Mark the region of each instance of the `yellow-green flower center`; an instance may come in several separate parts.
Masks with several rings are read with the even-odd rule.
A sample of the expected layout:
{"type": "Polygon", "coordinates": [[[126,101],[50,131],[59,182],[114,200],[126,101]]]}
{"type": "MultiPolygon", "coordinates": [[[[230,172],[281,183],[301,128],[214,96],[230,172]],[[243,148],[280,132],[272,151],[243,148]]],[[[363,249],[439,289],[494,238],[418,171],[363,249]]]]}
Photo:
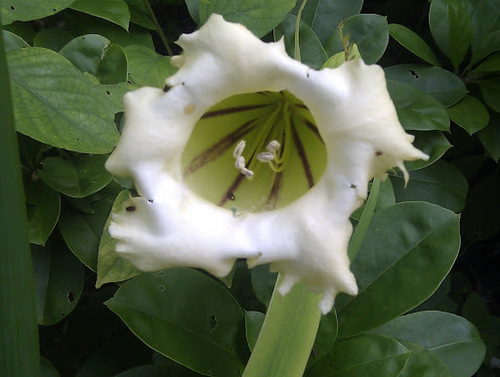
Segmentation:
{"type": "Polygon", "coordinates": [[[184,178],[188,186],[199,195],[210,201],[239,213],[271,210],[289,203],[300,197],[316,183],[323,173],[326,165],[326,149],[310,112],[303,103],[289,92],[262,92],[233,96],[219,103],[206,112],[196,125],[182,157],[182,162],[184,178]]]}

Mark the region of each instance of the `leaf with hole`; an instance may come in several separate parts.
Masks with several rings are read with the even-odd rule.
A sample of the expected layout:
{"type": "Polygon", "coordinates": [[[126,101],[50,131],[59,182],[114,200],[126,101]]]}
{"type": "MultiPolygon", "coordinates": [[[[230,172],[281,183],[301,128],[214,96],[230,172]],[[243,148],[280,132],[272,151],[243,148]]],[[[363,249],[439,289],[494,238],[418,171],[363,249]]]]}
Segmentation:
{"type": "Polygon", "coordinates": [[[0,11],[2,23],[4,25],[8,25],[15,21],[29,21],[44,18],[53,15],[70,6],[75,0],[39,0],[35,1],[31,0],[0,0],[0,11]]]}

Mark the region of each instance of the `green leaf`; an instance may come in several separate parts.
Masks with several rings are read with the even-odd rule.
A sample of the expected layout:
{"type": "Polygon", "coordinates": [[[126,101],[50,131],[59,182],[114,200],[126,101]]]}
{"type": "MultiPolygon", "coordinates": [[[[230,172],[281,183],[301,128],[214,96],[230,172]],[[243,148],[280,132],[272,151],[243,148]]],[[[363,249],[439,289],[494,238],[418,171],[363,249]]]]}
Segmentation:
{"type": "Polygon", "coordinates": [[[410,356],[403,370],[398,377],[453,377],[446,364],[435,355],[429,351],[415,343],[404,341],[406,342],[400,342],[405,345],[411,351],[410,356]]]}
{"type": "Polygon", "coordinates": [[[269,305],[276,282],[277,276],[278,274],[269,271],[269,265],[261,265],[251,269],[251,275],[252,285],[256,296],[267,308],[269,305]]]}
{"type": "Polygon", "coordinates": [[[385,69],[387,79],[399,81],[410,84],[423,91],[431,95],[446,107],[450,106],[458,102],[467,92],[466,86],[459,77],[450,72],[440,68],[414,64],[402,64],[389,67],[385,69]]]}
{"type": "Polygon", "coordinates": [[[160,368],[154,365],[146,365],[142,366],[138,366],[118,374],[113,377],[145,377],[143,376],[152,377],[162,377],[165,375],[164,374],[160,368]]]}
{"type": "Polygon", "coordinates": [[[28,220],[27,224],[29,237],[29,242],[40,245],[44,245],[52,232],[59,218],[61,205],[59,194],[46,186],[42,182],[38,181],[25,184],[25,191],[27,207],[27,212],[28,220]]]}
{"type": "Polygon", "coordinates": [[[354,336],[384,323],[411,309],[429,297],[437,288],[450,270],[457,255],[460,243],[459,232],[459,217],[450,211],[429,203],[421,202],[408,202],[397,204],[374,214],[368,231],[364,239],[359,252],[352,264],[351,268],[358,282],[359,292],[357,296],[339,300],[337,310],[340,319],[339,337],[344,338],[354,336]]]}
{"type": "Polygon", "coordinates": [[[333,309],[326,315],[322,316],[320,322],[312,350],[311,355],[309,359],[307,368],[310,368],[317,363],[321,361],[324,357],[328,355],[332,349],[335,343],[337,337],[338,329],[338,321],[335,309],[333,309]]]}
{"type": "Polygon", "coordinates": [[[430,156],[429,160],[425,161],[422,160],[406,162],[405,165],[408,171],[415,170],[423,168],[432,164],[440,158],[441,158],[446,151],[451,148],[451,145],[442,132],[438,131],[423,132],[413,131],[411,133],[416,136],[414,146],[430,156]]]}
{"type": "Polygon", "coordinates": [[[48,157],[41,161],[42,168],[37,171],[38,176],[51,188],[61,193],[71,197],[79,198],[88,196],[100,190],[108,184],[112,180],[112,175],[103,167],[107,157],[106,155],[74,155],[69,159],[64,159],[60,157],[48,157]]]}
{"type": "MultiPolygon", "coordinates": [[[[344,23],[342,29],[343,36],[349,36],[349,42],[356,44],[363,59],[368,64],[372,64],[377,62],[383,55],[387,47],[389,39],[389,30],[386,18],[382,16],[373,14],[359,14],[348,18],[344,23]]],[[[326,43],[325,48],[329,56],[339,52],[343,51],[343,46],[340,39],[340,35],[338,31],[334,31],[326,43]]]]}
{"type": "Polygon", "coordinates": [[[41,47],[45,48],[50,49],[57,52],[74,37],[70,33],[60,28],[52,27],[42,29],[34,36],[33,43],[33,47],[41,47]]]}
{"type": "Polygon", "coordinates": [[[472,59],[472,63],[478,62],[487,56],[491,53],[500,49],[500,5],[497,0],[472,0],[473,7],[472,20],[473,31],[472,50],[473,54],[472,59]]]}
{"type": "Polygon", "coordinates": [[[51,325],[57,323],[63,319],[76,307],[82,291],[83,286],[84,272],[83,267],[76,257],[65,248],[64,243],[57,238],[44,247],[36,246],[32,246],[32,256],[34,272],[38,323],[44,325],[51,325]]]}
{"type": "Polygon", "coordinates": [[[423,169],[412,171],[409,182],[405,188],[403,175],[391,176],[391,178],[396,196],[397,202],[410,201],[424,201],[436,204],[458,213],[464,208],[468,187],[467,181],[459,169],[452,164],[442,160],[438,160],[433,164],[423,169]]]}
{"type": "Polygon", "coordinates": [[[485,80],[480,81],[479,84],[483,98],[486,104],[492,109],[498,113],[500,113],[500,78],[490,78],[485,80]]]}
{"type": "Polygon", "coordinates": [[[122,83],[126,81],[128,77],[128,65],[126,55],[124,49],[120,46],[116,44],[111,44],[106,49],[97,69],[96,76],[100,83],[105,85],[122,83]]]}
{"type": "Polygon", "coordinates": [[[414,54],[425,61],[431,64],[436,66],[440,66],[439,60],[437,58],[430,47],[428,45],[420,36],[405,26],[393,23],[394,24],[389,24],[389,32],[392,37],[400,44],[414,54]]]}
{"type": "Polygon", "coordinates": [[[439,47],[450,59],[457,70],[468,50],[472,40],[473,32],[471,20],[468,13],[471,12],[471,4],[466,0],[433,0],[430,7],[429,16],[429,25],[434,39],[439,47]]]}
{"type": "Polygon", "coordinates": [[[82,73],[63,57],[52,51],[40,48],[27,48],[11,51],[8,55],[8,60],[11,78],[16,124],[18,131],[37,140],[50,145],[84,153],[105,153],[111,151],[119,136],[114,124],[115,105],[110,100],[101,86],[82,73]]]}
{"type": "Polygon", "coordinates": [[[485,348],[477,330],[472,324],[463,318],[449,313],[433,311],[425,311],[402,316],[372,331],[374,333],[403,341],[413,342],[428,350],[442,360],[448,367],[453,377],[471,377],[479,367],[484,357],[485,348]]]}
{"type": "Polygon", "coordinates": [[[244,1],[222,0],[214,0],[207,2],[200,2],[199,6],[200,24],[204,24],[211,14],[215,13],[223,15],[226,20],[230,22],[234,22],[243,24],[257,36],[262,37],[268,33],[282,22],[286,17],[289,11],[295,6],[296,0],[248,0],[244,1]]]}
{"type": "Polygon", "coordinates": [[[397,341],[380,336],[374,335],[362,335],[339,341],[335,344],[331,353],[319,363],[314,366],[306,373],[305,377],[346,377],[373,376],[396,377],[403,369],[408,359],[410,353],[409,350],[397,341]]]}
{"type": "Polygon", "coordinates": [[[127,4],[122,0],[108,0],[104,1],[98,0],[76,0],[71,4],[71,8],[78,11],[94,16],[98,17],[116,24],[128,31],[130,16],[129,10],[127,4]]]}
{"type": "Polygon", "coordinates": [[[52,364],[50,361],[42,357],[40,359],[41,363],[40,367],[41,371],[41,377],[60,377],[60,375],[57,370],[52,364]]]}
{"type": "Polygon", "coordinates": [[[144,3],[144,0],[125,0],[126,4],[127,3],[130,14],[130,22],[151,30],[155,30],[156,26],[154,22],[151,18],[151,16],[147,8],[144,3]]]}
{"type": "Polygon", "coordinates": [[[70,6],[74,0],[38,0],[34,2],[33,0],[0,0],[0,12],[3,25],[7,25],[15,21],[29,21],[44,18],[53,15],[70,6]]]}
{"type": "Polygon", "coordinates": [[[206,275],[194,270],[182,268],[173,268],[155,273],[145,273],[126,283],[120,288],[112,299],[106,302],[107,306],[122,319],[133,332],[147,345],[166,356],[200,373],[208,375],[239,376],[243,366],[236,348],[237,338],[244,316],[242,310],[227,290],[206,275]]]}
{"type": "Polygon", "coordinates": [[[5,52],[7,52],[20,48],[29,47],[28,43],[24,41],[21,37],[9,31],[5,30],[2,31],[2,36],[4,41],[5,47],[5,52]]]}
{"type": "Polygon", "coordinates": [[[141,272],[129,262],[118,255],[115,251],[116,242],[110,235],[108,231],[112,214],[120,211],[124,209],[126,201],[130,198],[130,194],[128,190],[124,190],[119,194],[117,196],[112,207],[111,213],[106,221],[99,245],[97,271],[97,278],[96,287],[98,288],[106,283],[123,281],[131,278],[139,274],[141,272]]]}
{"type": "Polygon", "coordinates": [[[250,351],[253,351],[266,316],[262,313],[257,311],[245,311],[245,330],[247,341],[250,351]]]}
{"type": "Polygon", "coordinates": [[[452,121],[465,130],[471,135],[487,126],[488,125],[490,116],[486,108],[483,103],[474,97],[467,95],[462,98],[461,101],[449,108],[447,110],[449,116],[452,121]]]}
{"type": "Polygon", "coordinates": [[[496,113],[493,113],[490,119],[490,121],[487,127],[478,132],[478,136],[480,140],[484,146],[486,150],[495,161],[498,161],[500,158],[500,115],[496,113]]]}
{"type": "Polygon", "coordinates": [[[128,59],[130,79],[136,84],[142,86],[149,86],[161,88],[165,87],[165,80],[176,72],[177,68],[171,65],[170,61],[170,57],[160,55],[147,47],[135,45],[125,47],[125,52],[128,59]]]}
{"type": "MultiPolygon", "coordinates": [[[[104,197],[91,201],[87,199],[81,201],[88,206],[87,212],[83,212],[70,205],[64,205],[58,225],[62,236],[70,250],[89,268],[94,271],[97,271],[97,265],[99,244],[106,221],[112,208],[113,202],[119,191],[115,190],[120,186],[108,185],[114,187],[104,189],[105,192],[104,197]]],[[[94,196],[101,196],[99,193],[94,196]]]]}
{"type": "MultiPolygon", "coordinates": [[[[300,28],[300,47],[302,62],[312,68],[319,69],[327,59],[327,55],[318,37],[312,29],[308,25],[301,21],[300,28]]],[[[295,32],[296,16],[289,14],[280,26],[276,30],[276,39],[280,39],[284,34],[285,40],[285,44],[287,52],[290,56],[294,56],[295,42],[294,36],[295,32]]]]}
{"type": "Polygon", "coordinates": [[[500,52],[496,52],[487,58],[476,68],[472,71],[472,73],[485,72],[491,72],[500,71],[500,52]]]}
{"type": "MultiPolygon", "coordinates": [[[[302,14],[302,19],[318,36],[321,42],[324,44],[336,29],[341,21],[359,13],[363,4],[363,0],[308,0],[302,14]]],[[[301,1],[297,1],[296,10],[300,5],[301,1]]]]}
{"type": "Polygon", "coordinates": [[[449,131],[449,118],[442,104],[430,95],[416,88],[409,84],[392,80],[388,80],[387,85],[391,98],[395,104],[399,119],[405,130],[409,130],[428,131],[432,130],[449,131]]]}
{"type": "Polygon", "coordinates": [[[464,303],[462,311],[462,315],[479,329],[484,329],[488,328],[491,324],[492,320],[492,316],[490,314],[488,306],[482,297],[475,292],[471,292],[468,296],[464,303]]]}

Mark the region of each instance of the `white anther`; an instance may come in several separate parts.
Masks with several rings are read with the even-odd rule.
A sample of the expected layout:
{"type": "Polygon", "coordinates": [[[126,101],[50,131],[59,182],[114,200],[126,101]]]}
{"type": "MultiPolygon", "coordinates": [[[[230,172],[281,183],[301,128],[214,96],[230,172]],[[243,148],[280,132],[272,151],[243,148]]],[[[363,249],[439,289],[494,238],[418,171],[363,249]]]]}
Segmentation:
{"type": "Polygon", "coordinates": [[[242,156],[238,156],[237,158],[236,156],[235,167],[240,170],[244,168],[245,168],[245,158],[242,156]]]}
{"type": "Polygon", "coordinates": [[[241,140],[237,145],[235,148],[233,152],[233,157],[237,159],[237,158],[241,156],[246,145],[246,142],[243,140],[241,140]]]}
{"type": "Polygon", "coordinates": [[[243,175],[244,175],[249,179],[251,179],[253,177],[254,173],[253,171],[248,169],[245,167],[244,167],[240,170],[243,175]]]}
{"type": "Polygon", "coordinates": [[[275,155],[273,153],[269,152],[263,152],[258,154],[257,159],[261,162],[266,163],[274,160],[275,159],[275,155]]]}
{"type": "Polygon", "coordinates": [[[268,145],[266,149],[270,152],[273,153],[280,149],[281,145],[277,140],[272,140],[268,145]]]}

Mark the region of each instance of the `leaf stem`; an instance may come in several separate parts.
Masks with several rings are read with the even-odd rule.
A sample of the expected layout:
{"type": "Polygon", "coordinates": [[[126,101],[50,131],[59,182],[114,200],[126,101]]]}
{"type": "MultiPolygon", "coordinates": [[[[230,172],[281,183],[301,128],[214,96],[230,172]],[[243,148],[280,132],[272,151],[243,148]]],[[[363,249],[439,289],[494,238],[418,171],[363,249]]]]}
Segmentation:
{"type": "Polygon", "coordinates": [[[295,45],[294,58],[299,61],[301,61],[300,44],[300,24],[303,11],[307,2],[307,0],[303,0],[298,11],[296,19],[295,30],[295,45]]]}
{"type": "Polygon", "coordinates": [[[172,49],[171,49],[167,40],[160,25],[148,0],[143,0],[143,2],[156,26],[156,30],[158,33],[161,39],[163,44],[166,49],[169,56],[173,56],[174,55],[172,49]]]}

